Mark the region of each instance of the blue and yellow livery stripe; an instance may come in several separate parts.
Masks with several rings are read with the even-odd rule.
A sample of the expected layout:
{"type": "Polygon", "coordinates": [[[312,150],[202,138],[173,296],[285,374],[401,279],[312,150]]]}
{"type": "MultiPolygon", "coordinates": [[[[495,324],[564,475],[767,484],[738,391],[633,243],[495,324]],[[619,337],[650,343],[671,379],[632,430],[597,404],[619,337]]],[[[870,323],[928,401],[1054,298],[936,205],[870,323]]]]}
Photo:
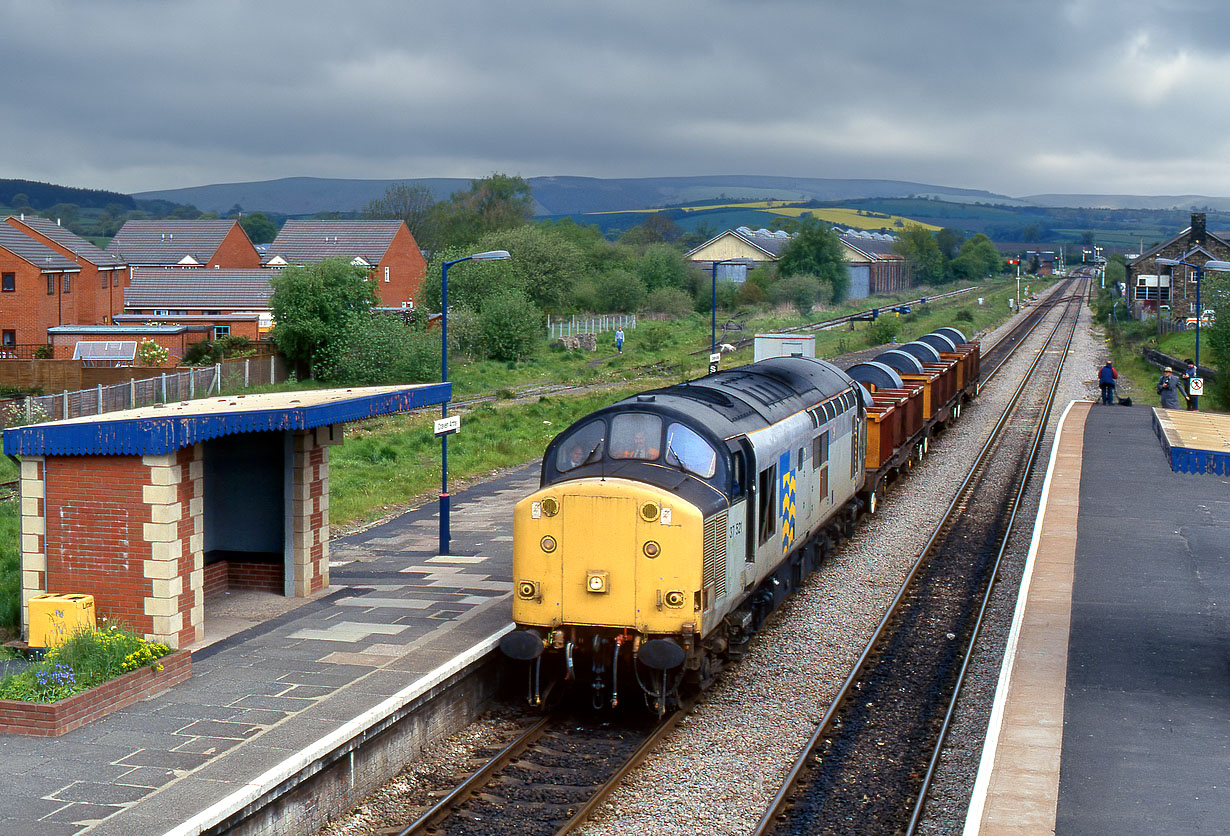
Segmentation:
{"type": "Polygon", "coordinates": [[[796,473],[790,466],[791,456],[788,451],[781,454],[779,461],[780,484],[779,495],[779,502],[781,525],[782,551],[786,553],[795,540],[796,496],[796,473]]]}

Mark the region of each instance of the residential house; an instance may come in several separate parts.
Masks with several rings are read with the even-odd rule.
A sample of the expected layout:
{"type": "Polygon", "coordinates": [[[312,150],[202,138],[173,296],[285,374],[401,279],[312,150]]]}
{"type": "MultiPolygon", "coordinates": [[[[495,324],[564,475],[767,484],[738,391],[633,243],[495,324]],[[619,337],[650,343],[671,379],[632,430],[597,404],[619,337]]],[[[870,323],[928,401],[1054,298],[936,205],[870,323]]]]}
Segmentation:
{"type": "Polygon", "coordinates": [[[1192,213],[1189,227],[1166,241],[1148,250],[1126,265],[1126,281],[1129,302],[1138,316],[1144,311],[1156,311],[1161,306],[1169,306],[1171,318],[1182,319],[1197,315],[1196,306],[1197,288],[1195,264],[1202,265],[1209,260],[1230,261],[1230,242],[1206,230],[1206,213],[1192,213]],[[1172,266],[1155,264],[1158,257],[1182,261],[1188,263],[1172,266]]]}
{"type": "Polygon", "coordinates": [[[0,223],[0,345],[4,346],[3,356],[32,356],[33,347],[48,344],[48,328],[78,321],[77,299],[81,296],[77,283],[82,270],[79,264],[51,247],[6,223],[0,223]]]}
{"type": "Polygon", "coordinates": [[[131,220],[126,222],[109,244],[107,250],[132,267],[196,268],[257,268],[261,266],[260,255],[236,220],[131,220]]]}
{"type": "Polygon", "coordinates": [[[132,282],[125,294],[125,312],[113,319],[118,324],[208,324],[212,329],[211,340],[229,336],[245,336],[254,341],[264,338],[272,325],[270,310],[271,280],[279,271],[259,268],[243,269],[214,269],[203,275],[200,271],[169,268],[134,268],[132,282]]]}
{"type": "Polygon", "coordinates": [[[271,268],[314,264],[329,258],[342,257],[351,263],[368,269],[376,287],[380,305],[394,307],[412,307],[420,295],[426,268],[425,258],[403,220],[287,220],[276,238],[268,247],[263,259],[263,266],[271,268]]]}
{"type": "Polygon", "coordinates": [[[81,269],[75,288],[75,322],[82,324],[105,324],[112,321],[111,317],[123,311],[124,289],[128,285],[129,267],[113,254],[105,252],[90,242],[66,229],[56,222],[45,218],[22,215],[6,217],[5,222],[15,229],[76,263],[81,269]]]}

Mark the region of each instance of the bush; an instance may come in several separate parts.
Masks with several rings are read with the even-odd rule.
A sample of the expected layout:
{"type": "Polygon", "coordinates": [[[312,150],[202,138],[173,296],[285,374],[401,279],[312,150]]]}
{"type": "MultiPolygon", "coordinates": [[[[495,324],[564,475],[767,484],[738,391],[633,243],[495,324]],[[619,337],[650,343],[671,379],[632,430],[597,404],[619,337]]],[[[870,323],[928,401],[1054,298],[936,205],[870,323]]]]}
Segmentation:
{"type": "Polygon", "coordinates": [[[397,315],[367,313],[352,315],[350,326],[322,352],[317,372],[319,377],[332,383],[347,385],[370,385],[424,382],[436,379],[440,369],[440,343],[438,334],[406,323],[397,315]]]}
{"type": "Polygon", "coordinates": [[[955,320],[965,322],[973,322],[974,318],[973,313],[968,309],[963,308],[963,309],[958,310],[954,316],[955,320]]]}
{"type": "Polygon", "coordinates": [[[201,341],[190,346],[185,350],[182,360],[182,365],[195,365],[199,366],[212,365],[224,359],[252,354],[255,350],[247,336],[229,335],[219,340],[211,341],[201,341]]]}
{"type": "Polygon", "coordinates": [[[83,691],[128,672],[146,666],[163,669],[157,660],[171,652],[165,644],[148,642],[130,631],[111,624],[103,629],[79,631],[61,645],[48,650],[42,659],[23,672],[6,677],[0,684],[0,698],[45,702],[53,702],[83,691]]]}
{"type": "Polygon", "coordinates": [[[830,285],[824,284],[814,276],[806,275],[793,275],[778,280],[768,287],[768,298],[776,304],[789,303],[802,315],[808,314],[817,302],[832,301],[832,290],[830,285]]]}
{"type": "Polygon", "coordinates": [[[485,352],[490,359],[508,361],[514,361],[528,358],[542,338],[545,328],[543,315],[526,294],[519,291],[505,291],[487,299],[479,316],[480,329],[485,352]]]}
{"type": "Polygon", "coordinates": [[[671,329],[669,324],[665,322],[641,322],[635,332],[636,341],[647,351],[659,351],[665,348],[669,342],[671,329]]]}
{"type": "Polygon", "coordinates": [[[598,275],[595,282],[597,299],[599,306],[595,310],[605,312],[630,313],[639,309],[646,294],[645,286],[639,278],[627,271],[617,269],[598,275]]]}
{"type": "Polygon", "coordinates": [[[160,366],[166,361],[169,355],[169,351],[152,340],[146,339],[140,342],[138,346],[137,355],[139,360],[143,366],[160,366]]]}
{"type": "Polygon", "coordinates": [[[686,316],[692,310],[692,301],[689,295],[683,290],[672,287],[659,287],[650,292],[645,301],[644,308],[651,312],[665,315],[671,318],[678,318],[686,316]]]}
{"type": "Polygon", "coordinates": [[[900,323],[896,317],[880,316],[867,331],[868,344],[872,346],[879,346],[890,342],[896,337],[900,330],[900,323]]]}

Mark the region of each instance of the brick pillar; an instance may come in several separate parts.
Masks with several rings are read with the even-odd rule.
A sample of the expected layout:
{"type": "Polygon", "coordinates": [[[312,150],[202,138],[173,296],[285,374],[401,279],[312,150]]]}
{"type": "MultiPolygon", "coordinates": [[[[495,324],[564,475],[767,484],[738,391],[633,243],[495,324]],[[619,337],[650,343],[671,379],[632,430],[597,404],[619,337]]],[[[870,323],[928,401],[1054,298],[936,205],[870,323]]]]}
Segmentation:
{"type": "Polygon", "coordinates": [[[294,597],[307,597],[329,585],[329,569],[328,478],[329,466],[328,447],[319,443],[316,431],[294,432],[293,462],[292,513],[293,530],[292,543],[293,593],[294,597]]]}
{"type": "Polygon", "coordinates": [[[204,584],[202,512],[203,508],[203,465],[201,445],[167,454],[143,456],[141,460],[148,474],[142,486],[142,500],[148,511],[148,521],[142,525],[141,539],[149,546],[142,562],[142,574],[147,583],[141,609],[148,618],[148,637],[177,648],[201,640],[204,635],[204,584]]]}
{"type": "Polygon", "coordinates": [[[23,636],[28,636],[28,603],[31,597],[47,591],[46,586],[45,462],[42,456],[21,457],[19,490],[20,500],[21,629],[23,636]]]}

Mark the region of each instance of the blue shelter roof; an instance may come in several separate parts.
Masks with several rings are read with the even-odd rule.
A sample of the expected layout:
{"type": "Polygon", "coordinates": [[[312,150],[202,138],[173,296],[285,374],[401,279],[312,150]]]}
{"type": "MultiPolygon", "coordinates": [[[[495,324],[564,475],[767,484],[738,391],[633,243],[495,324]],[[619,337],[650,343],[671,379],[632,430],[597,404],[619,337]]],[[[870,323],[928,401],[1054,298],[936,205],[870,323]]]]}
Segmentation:
{"type": "Polygon", "coordinates": [[[3,432],[4,454],[20,456],[115,455],[160,455],[218,437],[237,433],[303,430],[445,403],[451,396],[451,383],[316,390],[207,398],[8,429],[3,432]]]}

